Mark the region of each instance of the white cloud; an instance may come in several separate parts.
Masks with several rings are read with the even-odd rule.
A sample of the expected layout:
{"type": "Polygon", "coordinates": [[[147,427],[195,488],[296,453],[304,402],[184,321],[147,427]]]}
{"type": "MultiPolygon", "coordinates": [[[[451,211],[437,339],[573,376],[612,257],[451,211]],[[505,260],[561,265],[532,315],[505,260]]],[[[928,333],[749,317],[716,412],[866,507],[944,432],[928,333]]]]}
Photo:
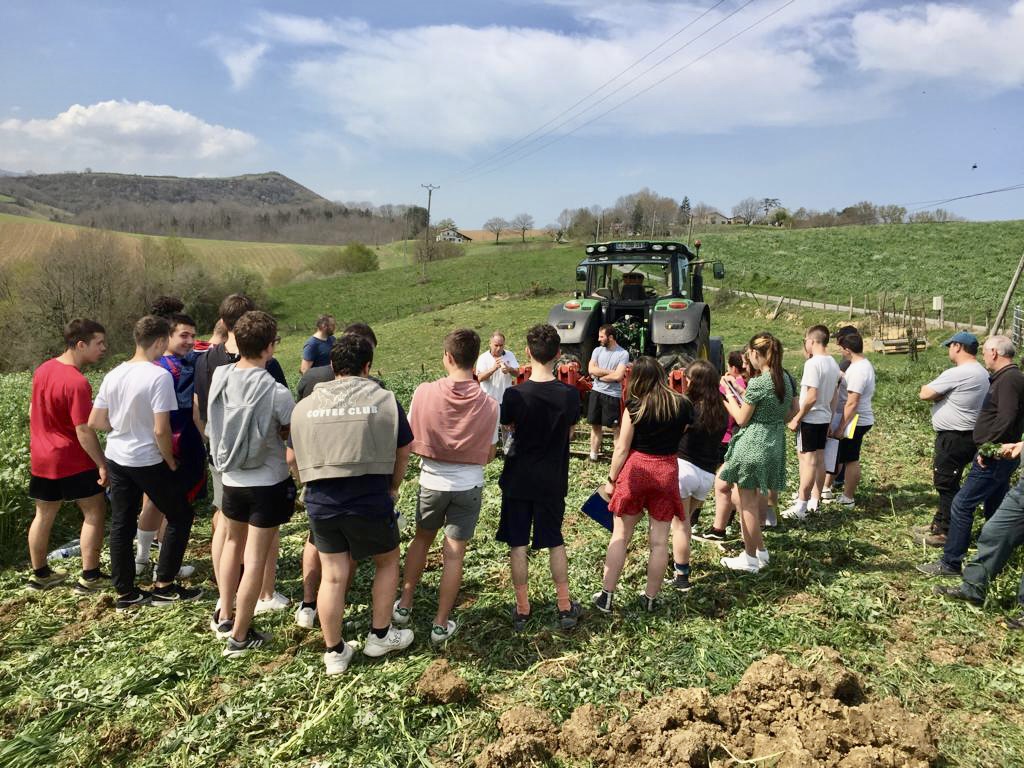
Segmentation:
{"type": "Polygon", "coordinates": [[[1006,9],[994,10],[961,5],[928,4],[925,8],[909,6],[900,9],[865,12],[855,18],[852,25],[853,39],[860,69],[892,74],[931,78],[963,78],[997,89],[1020,87],[1024,82],[1024,0],[1019,0],[1006,9]]]}
{"type": "Polygon", "coordinates": [[[233,86],[236,90],[240,90],[248,84],[260,63],[261,59],[269,48],[268,44],[262,42],[249,45],[241,45],[221,42],[217,44],[218,54],[229,72],[233,86]]]}
{"type": "Polygon", "coordinates": [[[256,23],[250,27],[255,34],[278,42],[295,45],[316,46],[353,45],[369,32],[369,26],[364,20],[344,18],[328,20],[312,17],[261,12],[256,23]]]}
{"type": "Polygon", "coordinates": [[[209,123],[189,113],[146,101],[136,102],[110,100],[86,106],[76,104],[52,118],[0,120],[0,166],[32,167],[36,171],[57,171],[91,166],[98,169],[184,173],[216,163],[227,163],[250,152],[257,144],[256,138],[247,132],[209,123]]]}

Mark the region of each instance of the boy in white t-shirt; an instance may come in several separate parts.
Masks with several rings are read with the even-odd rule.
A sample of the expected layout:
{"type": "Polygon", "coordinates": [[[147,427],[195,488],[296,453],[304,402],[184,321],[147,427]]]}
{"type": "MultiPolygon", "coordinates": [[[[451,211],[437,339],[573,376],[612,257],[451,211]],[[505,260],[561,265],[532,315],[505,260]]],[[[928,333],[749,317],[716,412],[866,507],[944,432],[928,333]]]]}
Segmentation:
{"type": "Polygon", "coordinates": [[[872,401],[875,390],[875,372],[873,366],[863,355],[863,338],[858,334],[851,334],[842,338],[839,343],[844,358],[852,362],[845,373],[848,395],[841,422],[834,435],[840,437],[837,462],[845,466],[844,492],[836,501],[841,505],[852,507],[855,502],[855,495],[861,476],[859,460],[863,438],[874,424],[872,401]],[[857,421],[852,437],[847,437],[845,433],[856,414],[857,421]]]}
{"type": "Polygon", "coordinates": [[[168,319],[149,315],[140,319],[134,327],[135,355],[104,376],[87,423],[91,429],[108,432],[105,450],[110,491],[111,513],[110,549],[112,581],[118,595],[116,609],[123,611],[147,605],[165,606],[196,599],[203,593],[199,589],[183,587],[173,582],[180,569],[195,514],[186,497],[186,490],[176,473],[178,466],[173,454],[170,414],[179,408],[170,371],[151,363],[165,353],[171,328],[168,319]],[[155,574],[153,593],[135,588],[134,542],[143,493],[149,497],[168,521],[155,574]]]}
{"type": "Polygon", "coordinates": [[[839,365],[828,353],[829,329],[822,325],[815,325],[808,329],[804,341],[804,351],[807,358],[801,382],[800,406],[796,414],[787,426],[791,430],[798,433],[798,450],[800,483],[798,497],[792,506],[780,514],[787,519],[804,519],[809,511],[815,511],[825,479],[825,466],[824,455],[832,414],[832,405],[840,377],[839,365]]]}

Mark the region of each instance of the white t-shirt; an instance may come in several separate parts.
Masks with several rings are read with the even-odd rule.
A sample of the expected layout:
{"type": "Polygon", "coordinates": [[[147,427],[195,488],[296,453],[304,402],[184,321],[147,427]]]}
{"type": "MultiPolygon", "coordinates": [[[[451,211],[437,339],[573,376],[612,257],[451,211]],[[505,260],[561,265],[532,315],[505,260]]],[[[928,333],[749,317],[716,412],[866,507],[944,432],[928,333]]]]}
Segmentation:
{"type": "MultiPolygon", "coordinates": [[[[504,393],[513,383],[513,375],[502,372],[500,369],[487,379],[479,382],[481,389],[501,405],[504,393]]],[[[478,376],[492,370],[497,360],[488,350],[479,356],[475,366],[475,371],[478,376]]],[[[508,367],[518,368],[519,364],[515,356],[506,348],[500,358],[508,367]]]]}
{"type": "Polygon", "coordinates": [[[102,381],[93,407],[107,409],[112,431],[108,434],[104,456],[117,464],[128,467],[144,467],[156,465],[164,461],[154,437],[154,414],[178,410],[172,375],[166,369],[148,362],[125,362],[108,373],[102,381]]]}
{"type": "Polygon", "coordinates": [[[856,393],[860,395],[856,411],[858,418],[858,427],[871,426],[874,422],[872,400],[875,389],[875,372],[873,366],[866,358],[852,363],[845,373],[848,393],[856,393]]]}
{"type": "Polygon", "coordinates": [[[807,390],[812,387],[816,389],[816,399],[810,411],[805,414],[802,421],[811,424],[829,424],[832,416],[832,400],[839,382],[840,370],[835,360],[829,355],[814,355],[805,362],[801,384],[801,405],[806,403],[807,390]]]}
{"type": "Polygon", "coordinates": [[[932,405],[932,424],[935,431],[972,431],[990,386],[989,374],[982,364],[973,361],[962,365],[957,365],[947,369],[926,386],[944,397],[932,405]]]}
{"type": "Polygon", "coordinates": [[[289,425],[295,404],[289,389],[275,381],[273,407],[274,412],[269,433],[266,438],[266,453],[262,466],[250,469],[240,469],[222,472],[223,485],[234,487],[255,487],[275,485],[285,480],[290,474],[286,459],[286,445],[280,436],[280,428],[289,425]]]}

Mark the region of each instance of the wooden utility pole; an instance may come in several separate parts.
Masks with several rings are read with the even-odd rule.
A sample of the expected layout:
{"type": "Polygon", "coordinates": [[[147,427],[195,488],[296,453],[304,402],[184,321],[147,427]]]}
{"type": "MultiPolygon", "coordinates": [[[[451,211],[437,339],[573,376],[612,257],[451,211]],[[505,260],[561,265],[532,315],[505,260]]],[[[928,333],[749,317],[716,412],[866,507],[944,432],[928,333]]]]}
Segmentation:
{"type": "Polygon", "coordinates": [[[425,235],[424,258],[422,262],[422,277],[425,282],[426,278],[426,263],[429,259],[430,251],[430,229],[432,192],[441,187],[430,184],[421,184],[421,187],[427,189],[428,193],[427,219],[425,231],[425,235]]]}
{"type": "Polygon", "coordinates": [[[1015,291],[1024,269],[1024,253],[1022,255],[997,314],[989,330],[989,335],[995,335],[1002,324],[1009,304],[1015,291]]]}

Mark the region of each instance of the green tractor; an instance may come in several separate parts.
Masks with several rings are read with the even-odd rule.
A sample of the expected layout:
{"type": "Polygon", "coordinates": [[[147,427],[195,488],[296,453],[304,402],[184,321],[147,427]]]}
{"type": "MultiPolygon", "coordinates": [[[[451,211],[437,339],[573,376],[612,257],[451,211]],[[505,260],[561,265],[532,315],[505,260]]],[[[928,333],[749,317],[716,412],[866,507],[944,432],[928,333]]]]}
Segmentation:
{"type": "MultiPolygon", "coordinates": [[[[559,331],[564,361],[579,361],[581,372],[585,375],[592,352],[598,343],[598,329],[602,324],[616,325],[618,343],[629,350],[632,359],[639,355],[655,355],[667,370],[683,367],[694,359],[708,359],[719,371],[724,372],[723,339],[711,336],[710,308],[703,300],[703,261],[683,243],[663,241],[621,241],[587,245],[585,257],[576,268],[576,278],[586,286],[572,298],[552,308],[547,321],[559,331]]],[[[724,279],[724,264],[712,262],[713,277],[724,279]]],[[[699,253],[700,244],[698,240],[694,249],[699,253]]]]}

